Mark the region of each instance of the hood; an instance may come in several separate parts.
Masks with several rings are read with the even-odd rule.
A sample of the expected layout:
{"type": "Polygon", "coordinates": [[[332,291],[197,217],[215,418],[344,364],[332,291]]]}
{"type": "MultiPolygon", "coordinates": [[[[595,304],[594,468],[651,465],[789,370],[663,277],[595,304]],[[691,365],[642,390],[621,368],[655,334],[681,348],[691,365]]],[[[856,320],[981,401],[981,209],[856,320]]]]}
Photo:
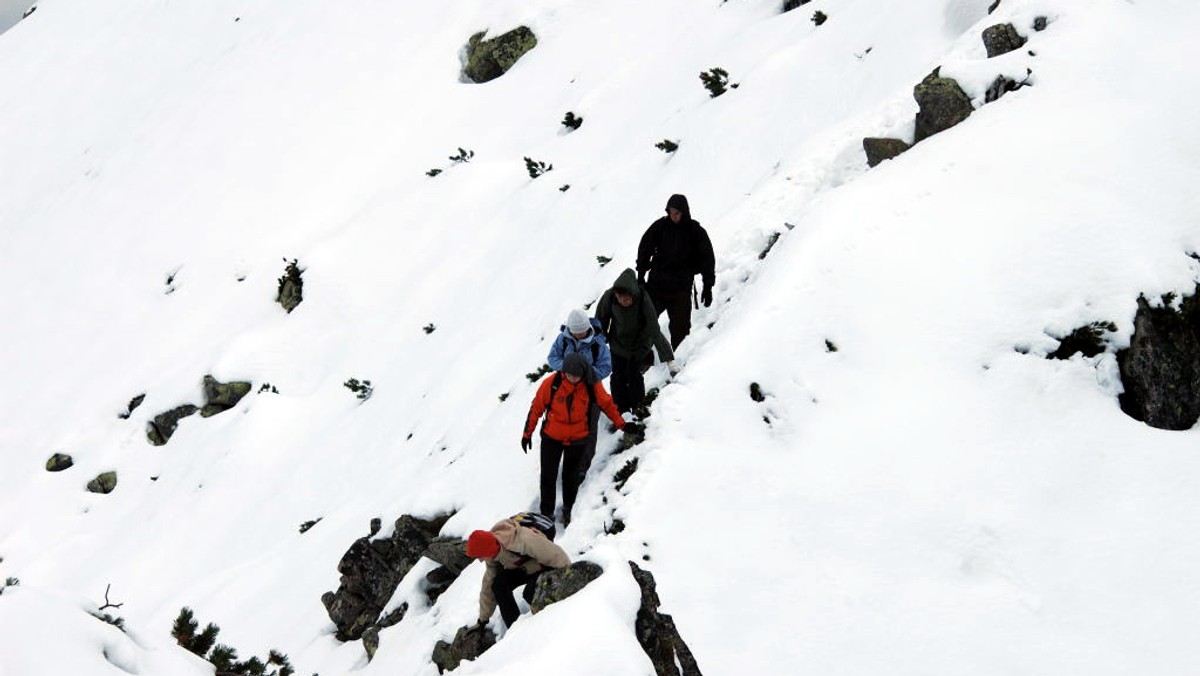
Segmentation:
{"type": "Polygon", "coordinates": [[[674,208],[680,210],[683,215],[682,223],[691,220],[690,210],[688,202],[685,196],[681,194],[674,194],[669,198],[666,209],[674,208]]]}
{"type": "Polygon", "coordinates": [[[636,273],[632,269],[626,268],[618,277],[613,286],[614,290],[619,291],[633,295],[636,299],[639,289],[636,273]]]}

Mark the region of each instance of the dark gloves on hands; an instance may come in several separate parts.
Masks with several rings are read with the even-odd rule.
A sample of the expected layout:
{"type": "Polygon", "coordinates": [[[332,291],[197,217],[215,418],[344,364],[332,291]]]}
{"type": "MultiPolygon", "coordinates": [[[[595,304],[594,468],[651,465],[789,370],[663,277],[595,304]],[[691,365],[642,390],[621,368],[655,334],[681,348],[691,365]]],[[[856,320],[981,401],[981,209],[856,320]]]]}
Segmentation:
{"type": "Polygon", "coordinates": [[[523,452],[528,453],[532,446],[532,442],[530,437],[523,436],[521,440],[521,447],[523,452]]]}
{"type": "Polygon", "coordinates": [[[701,298],[702,303],[705,307],[709,307],[711,304],[713,299],[712,294],[712,286],[705,286],[702,291],[701,298]]]}

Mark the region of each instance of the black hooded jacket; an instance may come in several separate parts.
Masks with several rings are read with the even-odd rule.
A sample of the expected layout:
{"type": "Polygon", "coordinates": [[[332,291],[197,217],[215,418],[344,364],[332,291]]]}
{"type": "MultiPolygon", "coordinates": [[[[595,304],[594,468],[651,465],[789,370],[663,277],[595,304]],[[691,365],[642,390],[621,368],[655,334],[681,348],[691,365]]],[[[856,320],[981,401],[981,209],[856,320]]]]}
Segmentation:
{"type": "Polygon", "coordinates": [[[706,231],[698,222],[691,218],[690,209],[685,196],[677,194],[668,199],[667,208],[676,208],[683,214],[679,223],[672,222],[668,216],[661,217],[648,228],[640,241],[636,265],[638,273],[649,271],[648,286],[665,291],[680,291],[689,288],[695,275],[700,274],[705,288],[711,288],[715,281],[715,257],[710,239],[706,231]]]}

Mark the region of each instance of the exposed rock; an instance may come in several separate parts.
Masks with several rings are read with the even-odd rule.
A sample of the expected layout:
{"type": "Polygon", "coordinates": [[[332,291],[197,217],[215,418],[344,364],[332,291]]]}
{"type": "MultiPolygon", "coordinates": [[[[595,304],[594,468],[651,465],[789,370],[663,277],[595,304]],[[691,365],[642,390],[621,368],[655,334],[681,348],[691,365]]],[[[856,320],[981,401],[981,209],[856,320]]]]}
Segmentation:
{"type": "Polygon", "coordinates": [[[424,556],[440,564],[457,576],[463,572],[473,561],[465,552],[465,541],[454,537],[437,537],[424,552],[424,556]]]}
{"type": "Polygon", "coordinates": [[[234,407],[251,389],[251,383],[238,381],[223,384],[210,375],[205,375],[203,379],[203,390],[206,402],[201,411],[202,417],[210,417],[234,407]]]}
{"type": "Polygon", "coordinates": [[[996,101],[1005,94],[1019,89],[1024,86],[1024,82],[1017,82],[1000,74],[988,88],[985,93],[985,103],[990,103],[996,101]]]}
{"type": "Polygon", "coordinates": [[[277,297],[276,301],[289,313],[295,309],[303,300],[303,283],[302,274],[303,270],[298,267],[298,259],[294,259],[286,264],[284,275],[278,279],[277,297]]]}
{"type": "Polygon", "coordinates": [[[111,493],[115,488],[118,481],[117,474],[114,470],[100,474],[87,484],[86,488],[89,492],[105,494],[111,493]]]}
{"type": "Polygon", "coordinates": [[[148,424],[147,435],[151,444],[158,446],[165,445],[175,431],[180,420],[196,413],[200,408],[190,404],[186,404],[156,415],[153,420],[148,424]]]}
{"type": "Polygon", "coordinates": [[[362,638],[362,642],[369,662],[373,659],[377,651],[379,643],[379,633],[380,629],[376,626],[372,626],[365,630],[362,638]]]}
{"type": "Polygon", "coordinates": [[[990,15],[992,13],[997,9],[1000,4],[1001,0],[994,0],[987,9],[987,13],[990,15]]]}
{"type": "Polygon", "coordinates": [[[1200,418],[1200,284],[1194,294],[1183,299],[1178,310],[1171,308],[1172,297],[1164,297],[1163,307],[1154,308],[1142,297],[1138,299],[1138,308],[1134,321],[1134,331],[1129,348],[1118,352],[1118,363],[1125,392],[1120,396],[1120,407],[1130,416],[1156,428],[1172,430],[1190,429],[1200,418]]]}
{"type": "Polygon", "coordinates": [[[903,140],[890,138],[869,137],[863,139],[863,147],[866,154],[869,167],[874,167],[885,160],[892,159],[907,151],[911,146],[903,140]]]}
{"type": "Polygon", "coordinates": [[[916,116],[916,126],[913,143],[917,143],[933,135],[950,128],[967,118],[973,111],[970,99],[953,79],[940,77],[940,66],[914,88],[914,98],[918,104],[919,110],[916,116]]]}
{"type": "Polygon", "coordinates": [[[396,520],[395,530],[390,538],[374,540],[365,537],[355,541],[339,562],[340,586],[336,592],[327,592],[321,599],[331,619],[337,627],[336,637],[343,641],[358,640],[369,627],[377,624],[380,615],[401,580],[421,557],[450,515],[425,520],[405,515],[396,520]]]}
{"type": "Polygon", "coordinates": [[[73,459],[70,455],[59,453],[54,453],[48,460],[46,464],[46,470],[50,472],[59,472],[67,469],[73,466],[73,459]]]}
{"type": "Polygon", "coordinates": [[[1111,322],[1094,322],[1088,325],[1074,329],[1069,335],[1062,339],[1057,349],[1048,355],[1049,358],[1065,360],[1076,354],[1082,354],[1087,357],[1093,357],[1105,352],[1108,344],[1104,334],[1116,332],[1117,326],[1111,322]]]}
{"type": "Polygon", "coordinates": [[[806,4],[812,0],[785,0],[782,6],[782,12],[787,12],[797,8],[806,4]]]}
{"type": "Polygon", "coordinates": [[[986,50],[988,59],[997,56],[1019,49],[1027,42],[1026,38],[1020,35],[1011,23],[991,25],[982,32],[982,37],[986,50]]]}
{"type": "Polygon", "coordinates": [[[132,398],[127,406],[127,410],[119,414],[118,417],[122,419],[129,419],[133,411],[143,403],[146,396],[144,392],[132,398]]]}
{"type": "Polygon", "coordinates": [[[534,593],[530,606],[532,614],[539,612],[548,606],[570,597],[601,576],[604,570],[597,564],[586,561],[577,561],[564,568],[548,571],[538,576],[534,593]]]}
{"type": "Polygon", "coordinates": [[[438,641],[433,651],[431,659],[438,668],[439,674],[455,669],[462,661],[476,659],[496,643],[496,637],[486,625],[477,624],[461,627],[457,632],[452,642],[438,641]]]}
{"type": "Polygon", "coordinates": [[[641,603],[635,623],[635,630],[639,642],[653,663],[657,676],[702,676],[694,657],[681,637],[670,616],[659,612],[660,600],[656,591],[656,585],[652,573],[642,570],[636,563],[629,561],[635,579],[641,588],[641,603]]]}
{"type": "Polygon", "coordinates": [[[1039,16],[1034,18],[1033,25],[1034,30],[1040,32],[1045,30],[1048,24],[1048,19],[1044,16],[1039,16]]]}
{"type": "Polygon", "coordinates": [[[431,606],[439,597],[448,589],[460,575],[443,566],[440,566],[428,572],[425,578],[424,590],[431,606]]]}
{"type": "Polygon", "coordinates": [[[491,40],[483,40],[486,31],[473,35],[468,42],[466,62],[464,73],[472,82],[481,83],[498,78],[508,71],[521,57],[537,45],[537,38],[528,27],[520,26],[491,40]]]}

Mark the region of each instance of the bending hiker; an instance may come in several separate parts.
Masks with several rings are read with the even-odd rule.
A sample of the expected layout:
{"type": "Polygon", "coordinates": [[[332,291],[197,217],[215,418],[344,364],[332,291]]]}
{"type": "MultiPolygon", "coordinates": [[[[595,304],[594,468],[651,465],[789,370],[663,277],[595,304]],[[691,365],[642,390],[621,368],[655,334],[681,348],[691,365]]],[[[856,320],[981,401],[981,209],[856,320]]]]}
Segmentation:
{"type": "Polygon", "coordinates": [[[691,321],[691,305],[689,294],[695,275],[701,275],[703,284],[701,298],[705,307],[711,306],[715,276],[715,257],[710,239],[704,228],[692,218],[686,197],[677,193],[670,197],[666,207],[667,215],[656,220],[643,235],[638,248],[637,269],[639,281],[645,281],[645,274],[649,273],[647,287],[657,313],[668,312],[672,348],[677,348],[690,331],[691,321]]]}
{"type": "Polygon", "coordinates": [[[540,510],[543,515],[553,518],[556,501],[556,482],[560,461],[562,465],[563,525],[569,525],[573,506],[582,477],[581,470],[588,431],[588,408],[593,399],[618,429],[635,430],[634,423],[625,423],[602,384],[591,376],[591,371],[583,357],[578,354],[569,354],[564,359],[562,372],[544,378],[531,404],[520,445],[526,453],[532,446],[532,435],[539,419],[545,415],[541,431],[540,484],[540,510]]]}
{"type": "Polygon", "coordinates": [[[519,618],[520,612],[514,595],[515,589],[525,584],[523,595],[527,603],[531,603],[536,580],[545,570],[561,568],[571,564],[569,557],[563,549],[552,542],[540,528],[523,525],[527,513],[500,521],[487,531],[477,530],[471,533],[466,543],[466,555],[486,562],[486,569],[482,582],[479,599],[479,625],[488,622],[498,605],[504,624],[509,627],[519,618]]]}
{"type": "Polygon", "coordinates": [[[677,375],[679,370],[674,361],[673,351],[660,330],[654,303],[638,282],[633,269],[625,269],[618,277],[613,286],[602,295],[596,306],[596,314],[602,330],[609,337],[612,356],[612,370],[611,381],[612,397],[619,411],[624,414],[641,402],[645,395],[645,387],[641,365],[651,356],[652,346],[657,348],[659,359],[667,365],[671,376],[677,375]]]}
{"type": "MultiPolygon", "coordinates": [[[[572,309],[568,316],[566,324],[561,327],[561,332],[552,345],[546,362],[556,371],[561,371],[565,355],[577,354],[585,359],[596,381],[609,377],[612,371],[612,357],[610,349],[600,329],[599,321],[587,317],[586,313],[578,309],[572,309]]],[[[588,435],[585,444],[583,457],[579,468],[580,482],[590,466],[595,453],[600,411],[594,399],[588,409],[588,435]]]]}

